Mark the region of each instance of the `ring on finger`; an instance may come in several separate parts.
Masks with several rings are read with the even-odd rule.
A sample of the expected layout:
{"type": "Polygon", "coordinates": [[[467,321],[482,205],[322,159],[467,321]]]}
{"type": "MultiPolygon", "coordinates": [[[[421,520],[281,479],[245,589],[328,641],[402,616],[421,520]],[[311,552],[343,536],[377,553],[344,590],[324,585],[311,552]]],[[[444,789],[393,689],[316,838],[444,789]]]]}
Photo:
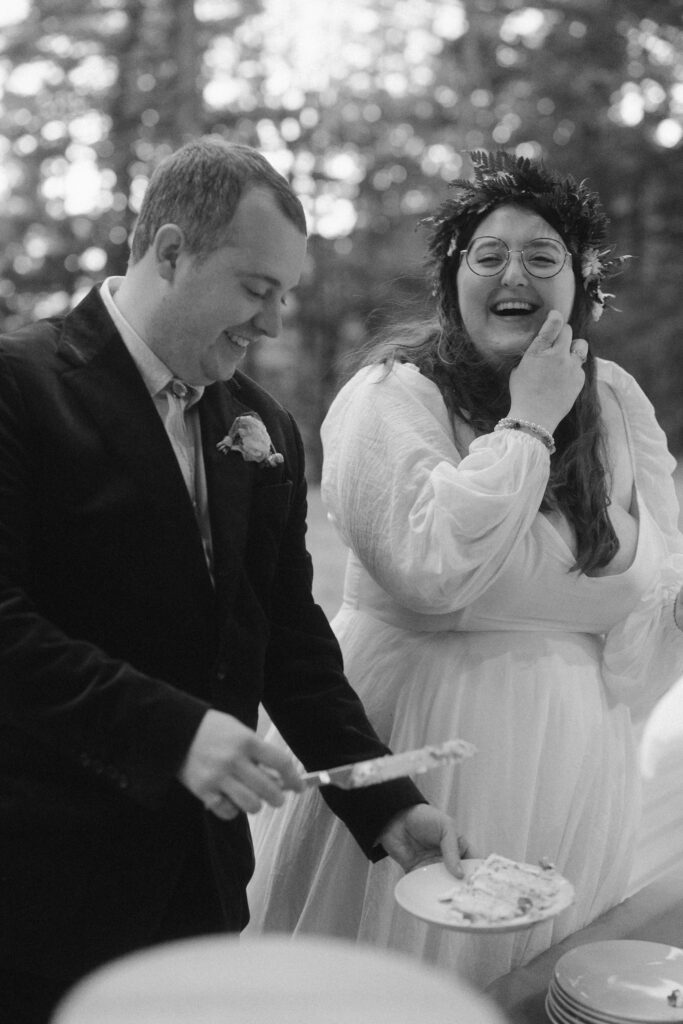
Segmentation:
{"type": "Polygon", "coordinates": [[[220,793],[212,795],[206,802],[205,805],[210,811],[217,811],[222,807],[224,803],[231,803],[228,797],[220,793]]]}

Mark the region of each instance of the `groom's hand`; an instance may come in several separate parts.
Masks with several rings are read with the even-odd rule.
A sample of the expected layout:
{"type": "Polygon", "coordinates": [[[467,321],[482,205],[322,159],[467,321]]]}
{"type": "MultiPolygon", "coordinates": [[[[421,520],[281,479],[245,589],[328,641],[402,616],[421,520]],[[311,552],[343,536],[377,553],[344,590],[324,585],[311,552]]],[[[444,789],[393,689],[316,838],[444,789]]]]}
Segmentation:
{"type": "Polygon", "coordinates": [[[427,863],[443,860],[449,871],[457,877],[463,877],[461,858],[469,854],[468,845],[464,837],[458,835],[454,821],[444,813],[427,804],[418,804],[394,817],[377,839],[388,853],[406,872],[427,863]]]}
{"type": "Polygon", "coordinates": [[[260,810],[264,802],[274,806],[281,806],[284,800],[284,790],[300,791],[303,786],[297,766],[292,756],[259,738],[257,734],[230,715],[212,709],[208,711],[202,720],[178,775],[180,782],[217,816],[227,820],[236,817],[239,812],[255,813],[260,810]]]}

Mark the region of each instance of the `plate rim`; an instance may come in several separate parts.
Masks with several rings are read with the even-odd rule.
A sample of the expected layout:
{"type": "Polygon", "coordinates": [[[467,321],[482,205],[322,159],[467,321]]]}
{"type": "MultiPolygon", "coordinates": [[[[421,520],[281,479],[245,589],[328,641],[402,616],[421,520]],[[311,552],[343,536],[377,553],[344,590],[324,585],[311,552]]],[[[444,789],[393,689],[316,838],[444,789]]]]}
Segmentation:
{"type": "MultiPolygon", "coordinates": [[[[674,950],[680,952],[683,966],[683,948],[672,944],[636,939],[607,939],[578,945],[569,950],[556,962],[551,983],[579,1008],[584,1008],[593,1013],[598,1013],[607,1024],[618,1021],[624,1024],[680,1024],[683,1020],[683,1008],[674,1007],[666,1008],[661,1006],[661,1012],[657,1014],[657,1007],[645,1007],[634,1012],[637,1016],[630,1014],[628,1006],[626,1010],[602,1009],[591,1002],[587,1003],[578,997],[567,978],[567,984],[563,984],[561,962],[571,954],[586,956],[586,948],[605,946],[621,947],[625,945],[647,947],[644,951],[658,949],[662,960],[666,959],[665,954],[674,950]],[[679,1011],[678,1016],[668,1016],[668,1010],[679,1011]]],[[[593,962],[589,959],[586,970],[593,962]]],[[[594,948],[591,956],[595,956],[594,948]]],[[[618,948],[614,952],[618,955],[618,948]]]]}
{"type": "Polygon", "coordinates": [[[622,1016],[616,1016],[593,1009],[589,1006],[584,1006],[579,1004],[569,1005],[563,1002],[564,990],[558,986],[554,986],[551,980],[548,990],[548,997],[552,999],[556,1005],[568,1015],[574,1015],[577,1024],[628,1024],[622,1016]]]}

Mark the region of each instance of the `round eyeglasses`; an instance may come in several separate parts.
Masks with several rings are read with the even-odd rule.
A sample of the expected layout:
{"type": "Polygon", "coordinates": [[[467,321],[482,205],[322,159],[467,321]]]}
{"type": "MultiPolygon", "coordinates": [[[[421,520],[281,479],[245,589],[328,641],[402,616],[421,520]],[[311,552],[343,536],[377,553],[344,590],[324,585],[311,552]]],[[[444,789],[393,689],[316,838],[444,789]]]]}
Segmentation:
{"type": "Polygon", "coordinates": [[[468,248],[459,252],[465,256],[468,267],[478,276],[491,277],[500,273],[507,267],[512,253],[519,253],[524,267],[533,276],[539,278],[550,278],[556,276],[562,269],[569,253],[563,245],[554,239],[546,238],[537,238],[529,241],[519,250],[511,250],[503,240],[494,236],[482,236],[472,240],[468,248]]]}

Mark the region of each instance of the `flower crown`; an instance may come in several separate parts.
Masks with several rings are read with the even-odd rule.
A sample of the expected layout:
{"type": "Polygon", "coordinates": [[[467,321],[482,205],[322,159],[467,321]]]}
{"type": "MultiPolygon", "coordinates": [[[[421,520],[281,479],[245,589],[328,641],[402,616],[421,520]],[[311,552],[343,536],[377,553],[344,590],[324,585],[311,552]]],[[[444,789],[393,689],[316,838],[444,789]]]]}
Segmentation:
{"type": "Polygon", "coordinates": [[[592,303],[592,314],[595,321],[600,318],[608,298],[614,297],[601,291],[604,279],[621,271],[627,256],[615,256],[606,239],[609,222],[597,193],[589,189],[584,181],[578,182],[570,176],[563,178],[556,172],[547,170],[542,163],[501,151],[490,154],[482,151],[475,151],[469,154],[474,166],[473,180],[455,179],[449,184],[456,194],[444,202],[436,214],[427,221],[432,227],[429,249],[430,262],[438,275],[444,261],[464,248],[461,240],[481,219],[495,208],[508,203],[516,203],[530,206],[560,232],[572,254],[579,257],[584,288],[592,303]]]}

